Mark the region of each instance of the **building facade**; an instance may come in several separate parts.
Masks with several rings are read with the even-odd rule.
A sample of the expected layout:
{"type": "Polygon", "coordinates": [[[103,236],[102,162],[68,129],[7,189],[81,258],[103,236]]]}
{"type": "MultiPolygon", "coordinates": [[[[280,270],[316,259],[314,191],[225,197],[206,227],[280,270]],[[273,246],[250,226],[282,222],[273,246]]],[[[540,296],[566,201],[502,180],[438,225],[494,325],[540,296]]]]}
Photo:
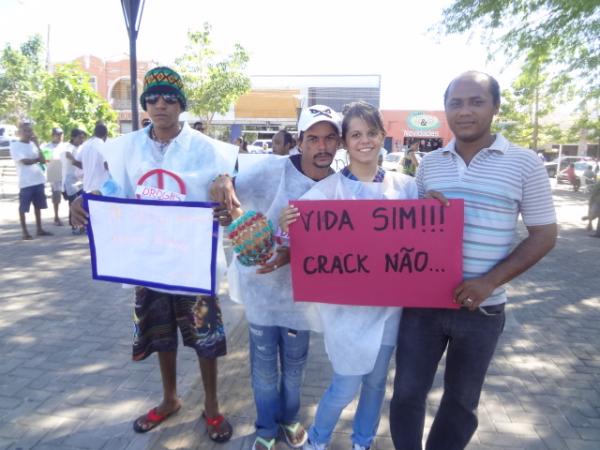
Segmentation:
{"type": "MultiPolygon", "coordinates": [[[[95,56],[87,55],[76,58],[74,62],[78,63],[82,69],[90,74],[90,82],[96,91],[105,98],[118,114],[118,119],[121,133],[125,133],[132,130],[130,67],[129,58],[125,57],[114,60],[104,60],[95,56]]],[[[145,73],[156,64],[150,62],[138,61],[137,66],[137,73],[138,93],[141,93],[143,85],[142,80],[145,73]]],[[[140,112],[140,119],[147,117],[139,105],[139,98],[138,105],[140,112]]]]}

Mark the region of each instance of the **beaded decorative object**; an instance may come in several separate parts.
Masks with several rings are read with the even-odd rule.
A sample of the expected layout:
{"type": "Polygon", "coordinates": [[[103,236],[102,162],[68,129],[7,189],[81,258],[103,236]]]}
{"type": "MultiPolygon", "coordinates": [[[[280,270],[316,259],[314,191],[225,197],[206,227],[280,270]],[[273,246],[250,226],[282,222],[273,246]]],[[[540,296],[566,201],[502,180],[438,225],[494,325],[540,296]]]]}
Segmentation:
{"type": "Polygon", "coordinates": [[[272,257],[274,245],[273,228],[271,221],[260,212],[252,211],[247,211],[240,217],[231,223],[227,228],[228,236],[232,242],[234,251],[238,254],[237,257],[241,264],[245,266],[250,266],[263,264],[272,257]]]}

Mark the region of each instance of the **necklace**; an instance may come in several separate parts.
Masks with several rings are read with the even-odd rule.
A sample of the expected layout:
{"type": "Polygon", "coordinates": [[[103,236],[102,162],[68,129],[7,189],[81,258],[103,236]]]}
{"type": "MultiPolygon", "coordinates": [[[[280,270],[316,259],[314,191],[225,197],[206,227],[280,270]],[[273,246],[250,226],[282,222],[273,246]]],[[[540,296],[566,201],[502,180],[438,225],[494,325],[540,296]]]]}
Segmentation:
{"type": "MultiPolygon", "coordinates": [[[[150,136],[153,141],[157,144],[158,148],[161,153],[164,153],[165,150],[169,145],[172,142],[173,138],[165,139],[167,140],[162,140],[157,137],[153,125],[150,130],[150,136]]],[[[181,130],[181,128],[180,128],[175,136],[177,136],[181,130]]]]}

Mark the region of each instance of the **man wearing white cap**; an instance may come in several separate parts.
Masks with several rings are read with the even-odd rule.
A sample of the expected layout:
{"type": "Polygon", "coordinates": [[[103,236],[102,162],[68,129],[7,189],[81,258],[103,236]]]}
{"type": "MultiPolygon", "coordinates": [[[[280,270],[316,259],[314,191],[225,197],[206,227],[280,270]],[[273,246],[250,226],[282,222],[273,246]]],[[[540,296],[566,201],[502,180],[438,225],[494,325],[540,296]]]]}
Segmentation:
{"type": "MultiPolygon", "coordinates": [[[[309,330],[319,329],[319,318],[313,305],[293,302],[288,248],[282,244],[275,251],[276,256],[257,270],[256,266],[245,266],[236,258],[230,266],[228,276],[231,299],[244,303],[249,329],[251,376],[257,414],[256,425],[256,438],[252,449],[269,450],[273,448],[280,428],[287,443],[293,448],[302,447],[308,437],[306,431],[298,419],[300,404],[300,390],[309,347],[309,330]]],[[[287,157],[271,156],[249,167],[244,166],[252,163],[251,156],[239,155],[239,172],[235,184],[243,209],[261,212],[274,224],[278,224],[280,211],[287,206],[289,201],[298,199],[320,180],[333,173],[330,167],[339,143],[341,128],[339,116],[333,109],[323,105],[316,105],[302,110],[298,124],[300,154],[287,157]]],[[[237,216],[242,213],[238,209],[233,215],[237,216]]]]}

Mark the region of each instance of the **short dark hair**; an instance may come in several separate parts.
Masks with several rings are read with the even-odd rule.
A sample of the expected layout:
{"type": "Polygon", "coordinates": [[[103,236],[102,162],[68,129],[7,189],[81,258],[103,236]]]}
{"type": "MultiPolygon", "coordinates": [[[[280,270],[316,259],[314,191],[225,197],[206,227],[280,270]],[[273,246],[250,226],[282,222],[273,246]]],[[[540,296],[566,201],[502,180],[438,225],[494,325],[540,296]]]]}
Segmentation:
{"type": "Polygon", "coordinates": [[[82,135],[83,135],[87,134],[82,130],[77,128],[73,128],[71,131],[70,135],[70,139],[72,140],[82,135]]]}
{"type": "Polygon", "coordinates": [[[283,135],[284,141],[284,145],[287,145],[294,146],[295,142],[293,136],[287,130],[283,129],[281,130],[279,130],[276,134],[282,133],[283,135]]]}
{"type": "Polygon", "coordinates": [[[350,121],[354,118],[359,118],[365,121],[369,126],[378,130],[385,135],[386,131],[383,122],[382,116],[378,109],[372,105],[364,101],[357,101],[344,106],[343,110],[344,112],[344,117],[342,123],[342,139],[345,139],[349,126],[350,121]]]}
{"type": "Polygon", "coordinates": [[[474,71],[469,71],[460,75],[451,81],[448,85],[445,91],[444,96],[444,104],[446,104],[448,98],[449,92],[454,82],[460,79],[469,77],[473,78],[478,77],[483,77],[487,79],[489,83],[490,94],[492,95],[493,103],[496,106],[500,104],[500,87],[498,82],[495,78],[488,74],[484,72],[474,71]]]}
{"type": "Polygon", "coordinates": [[[100,138],[105,138],[108,134],[108,130],[106,126],[102,123],[97,123],[94,129],[94,136],[100,138]]]}

